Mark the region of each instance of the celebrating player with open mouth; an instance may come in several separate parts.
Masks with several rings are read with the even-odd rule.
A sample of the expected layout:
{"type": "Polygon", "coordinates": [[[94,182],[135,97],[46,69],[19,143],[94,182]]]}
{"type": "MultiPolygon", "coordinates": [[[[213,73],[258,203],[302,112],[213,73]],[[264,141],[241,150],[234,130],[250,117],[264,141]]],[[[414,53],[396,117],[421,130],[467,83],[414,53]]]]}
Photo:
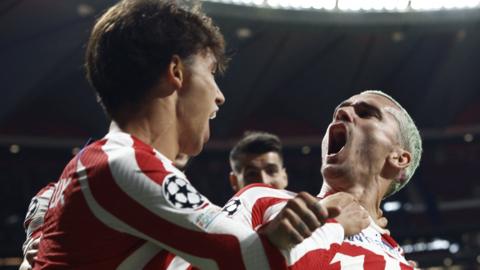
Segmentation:
{"type": "Polygon", "coordinates": [[[250,228],[219,214],[220,210],[194,189],[183,173],[172,165],[172,161],[180,152],[192,156],[198,154],[210,136],[209,123],[224,102],[224,97],[214,79],[215,72],[224,70],[226,62],[223,37],[211,20],[197,9],[188,10],[171,1],[155,0],[125,0],[118,3],[104,13],[95,24],[87,44],[86,61],[87,76],[112,122],[109,133],[103,138],[82,149],[67,165],[54,188],[45,217],[38,254],[33,269],[163,269],[173,252],[202,269],[263,269],[284,267],[283,258],[271,244],[281,248],[301,242],[339,209],[331,208],[331,213],[313,197],[302,192],[290,201],[278,216],[265,229],[261,236],[250,228]]]}

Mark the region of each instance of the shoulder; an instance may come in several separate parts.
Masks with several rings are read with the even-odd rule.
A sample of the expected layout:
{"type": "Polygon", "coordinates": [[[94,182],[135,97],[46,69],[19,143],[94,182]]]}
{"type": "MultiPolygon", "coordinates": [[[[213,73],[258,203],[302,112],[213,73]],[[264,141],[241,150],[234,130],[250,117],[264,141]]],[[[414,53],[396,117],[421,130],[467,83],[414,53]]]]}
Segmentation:
{"type": "Polygon", "coordinates": [[[259,183],[254,183],[256,184],[251,184],[243,188],[235,194],[235,197],[243,198],[247,199],[251,202],[260,199],[268,198],[289,199],[295,197],[296,193],[286,190],[276,189],[271,186],[267,184],[259,183]]]}

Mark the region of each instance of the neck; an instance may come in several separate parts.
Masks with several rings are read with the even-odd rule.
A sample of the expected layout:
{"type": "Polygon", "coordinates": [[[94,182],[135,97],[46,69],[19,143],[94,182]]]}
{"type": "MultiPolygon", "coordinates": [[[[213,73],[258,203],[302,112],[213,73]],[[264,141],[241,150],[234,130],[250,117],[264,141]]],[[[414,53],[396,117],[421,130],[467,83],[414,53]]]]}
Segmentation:
{"type": "Polygon", "coordinates": [[[380,183],[384,182],[379,179],[377,180],[367,181],[367,183],[370,183],[367,187],[360,184],[355,184],[349,187],[335,187],[335,185],[329,185],[325,179],[318,197],[324,197],[337,192],[342,191],[348,193],[352,195],[357,199],[359,203],[369,214],[375,221],[382,216],[380,210],[380,204],[384,194],[383,189],[380,183]]]}
{"type": "Polygon", "coordinates": [[[175,98],[173,95],[168,97],[159,99],[153,99],[144,106],[142,110],[135,115],[130,117],[128,120],[122,121],[118,124],[121,130],[134,136],[143,142],[151,146],[173,161],[179,152],[179,147],[175,105],[175,98]]]}

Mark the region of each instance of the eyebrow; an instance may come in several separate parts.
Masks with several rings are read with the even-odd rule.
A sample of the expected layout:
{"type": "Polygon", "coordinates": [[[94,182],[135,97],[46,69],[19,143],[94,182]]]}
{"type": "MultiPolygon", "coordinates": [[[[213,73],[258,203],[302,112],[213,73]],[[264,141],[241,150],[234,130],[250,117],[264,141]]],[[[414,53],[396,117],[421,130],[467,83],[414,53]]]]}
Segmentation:
{"type": "Polygon", "coordinates": [[[347,100],[339,104],[335,109],[334,113],[338,111],[337,110],[343,107],[351,106],[356,105],[364,106],[370,110],[372,110],[380,116],[381,119],[383,115],[383,114],[381,110],[377,107],[371,104],[364,101],[360,101],[354,104],[350,101],[347,100]]]}

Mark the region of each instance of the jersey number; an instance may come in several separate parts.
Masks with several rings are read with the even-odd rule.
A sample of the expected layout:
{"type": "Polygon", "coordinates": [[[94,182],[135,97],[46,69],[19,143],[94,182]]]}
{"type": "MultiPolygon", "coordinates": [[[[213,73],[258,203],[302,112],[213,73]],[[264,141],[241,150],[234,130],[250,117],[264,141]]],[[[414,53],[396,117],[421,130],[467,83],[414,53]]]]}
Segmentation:
{"type": "Polygon", "coordinates": [[[366,255],[352,256],[351,256],[339,253],[336,253],[334,257],[330,263],[331,264],[338,262],[340,262],[340,269],[343,270],[347,270],[352,269],[361,270],[365,269],[363,267],[365,256],[366,255]]]}

